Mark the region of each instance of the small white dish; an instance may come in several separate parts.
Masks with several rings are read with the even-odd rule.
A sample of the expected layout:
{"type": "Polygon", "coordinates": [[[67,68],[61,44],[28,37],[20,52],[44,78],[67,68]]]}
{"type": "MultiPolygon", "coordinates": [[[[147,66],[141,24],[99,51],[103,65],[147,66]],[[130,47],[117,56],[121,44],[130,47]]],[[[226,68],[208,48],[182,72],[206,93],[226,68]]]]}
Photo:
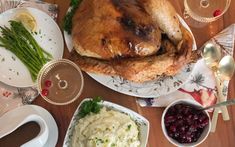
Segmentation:
{"type": "Polygon", "coordinates": [[[167,131],[165,125],[164,120],[166,113],[170,107],[171,107],[177,104],[189,104],[195,106],[197,108],[203,108],[202,105],[201,105],[197,102],[193,100],[189,99],[180,99],[178,100],[177,100],[168,105],[164,111],[162,115],[161,121],[161,125],[164,136],[168,139],[169,143],[170,142],[174,145],[180,147],[194,147],[200,145],[208,136],[210,132],[211,126],[210,116],[209,115],[207,111],[204,111],[208,117],[209,119],[209,124],[205,127],[203,132],[200,137],[197,141],[197,142],[192,143],[182,144],[178,142],[172,138],[167,134],[167,131]]]}
{"type": "MultiPolygon", "coordinates": [[[[134,120],[138,126],[139,127],[140,135],[140,143],[141,141],[140,147],[146,147],[148,139],[149,131],[149,122],[147,119],[135,112],[122,106],[115,104],[111,102],[106,101],[102,101],[101,104],[101,105],[110,109],[118,111],[126,114],[130,116],[132,120],[134,120]]],[[[81,118],[77,115],[79,114],[81,105],[86,101],[92,100],[90,98],[86,98],[80,103],[75,112],[73,116],[69,126],[67,130],[63,145],[63,147],[70,147],[73,136],[74,129],[78,122],[78,120],[81,118]]]]}
{"type": "Polygon", "coordinates": [[[56,123],[54,119],[50,113],[45,109],[41,107],[34,105],[25,105],[20,107],[19,107],[10,111],[6,113],[2,116],[0,118],[0,139],[5,136],[11,133],[19,127],[28,122],[34,121],[35,122],[40,126],[40,131],[38,135],[36,137],[20,146],[23,147],[55,147],[58,139],[58,128],[56,123]]]}
{"type": "MultiPolygon", "coordinates": [[[[37,9],[27,7],[29,8],[17,8],[8,10],[0,14],[0,26],[5,26],[9,27],[9,20],[14,20],[16,14],[23,11],[28,11],[35,19],[37,23],[37,27],[36,32],[38,33],[34,33],[33,36],[40,46],[46,51],[50,53],[53,57],[53,59],[61,59],[63,55],[64,47],[64,43],[62,34],[59,27],[58,26],[54,20],[47,14],[37,9]]],[[[35,82],[33,82],[29,72],[26,66],[11,52],[2,47],[0,47],[0,81],[8,85],[16,87],[31,87],[35,85],[35,82]]]]}

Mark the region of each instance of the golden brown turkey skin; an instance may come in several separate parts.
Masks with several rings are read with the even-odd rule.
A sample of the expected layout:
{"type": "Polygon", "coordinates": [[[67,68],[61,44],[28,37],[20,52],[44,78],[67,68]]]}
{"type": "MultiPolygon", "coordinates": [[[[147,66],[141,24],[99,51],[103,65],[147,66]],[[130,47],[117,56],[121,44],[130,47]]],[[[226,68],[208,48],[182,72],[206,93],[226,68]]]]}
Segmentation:
{"type": "Polygon", "coordinates": [[[166,33],[170,40],[176,44],[180,42],[181,41],[183,36],[182,32],[180,28],[180,24],[178,18],[177,13],[176,13],[174,8],[168,0],[137,0],[139,1],[144,5],[145,9],[149,14],[152,18],[152,19],[160,28],[164,33],[166,33]]]}
{"type": "Polygon", "coordinates": [[[159,50],[161,42],[161,33],[158,27],[154,22],[149,14],[144,10],[143,5],[135,0],[83,0],[73,19],[73,23],[72,36],[74,46],[76,50],[80,55],[84,56],[93,57],[106,60],[123,57],[138,57],[151,55],[155,53],[159,50]]]}
{"type": "Polygon", "coordinates": [[[74,26],[72,35],[75,49],[79,54],[71,53],[71,59],[79,65],[82,70],[93,73],[116,76],[120,76],[131,81],[140,83],[156,79],[164,75],[168,76],[177,74],[181,68],[191,60],[193,41],[192,37],[189,31],[184,28],[179,22],[177,14],[171,4],[166,0],[83,0],[73,20],[74,26]]]}
{"type": "Polygon", "coordinates": [[[109,75],[117,75],[122,77],[127,80],[135,82],[140,83],[156,79],[163,75],[167,75],[168,76],[177,74],[180,69],[186,64],[190,61],[190,59],[192,52],[192,46],[193,42],[190,33],[186,29],[182,28],[183,32],[183,39],[181,44],[178,49],[168,40],[163,40],[162,47],[166,50],[159,55],[154,55],[146,57],[133,58],[127,59],[116,59],[108,61],[105,61],[93,58],[83,57],[75,53],[72,54],[71,60],[77,63],[82,70],[93,73],[109,75]]]}

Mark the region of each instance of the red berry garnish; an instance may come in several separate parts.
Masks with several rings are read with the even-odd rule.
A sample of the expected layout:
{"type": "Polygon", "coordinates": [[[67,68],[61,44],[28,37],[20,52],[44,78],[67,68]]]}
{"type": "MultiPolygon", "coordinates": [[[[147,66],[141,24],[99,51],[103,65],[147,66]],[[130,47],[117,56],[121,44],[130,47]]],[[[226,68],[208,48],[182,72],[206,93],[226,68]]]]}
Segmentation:
{"type": "Polygon", "coordinates": [[[50,80],[46,80],[45,83],[46,88],[47,87],[51,87],[52,83],[50,80]]]}
{"type": "Polygon", "coordinates": [[[218,9],[214,11],[213,15],[214,17],[218,16],[222,14],[222,11],[218,9]]]}
{"type": "Polygon", "coordinates": [[[47,89],[43,89],[41,93],[42,93],[43,96],[48,96],[49,92],[49,90],[47,89]]]}

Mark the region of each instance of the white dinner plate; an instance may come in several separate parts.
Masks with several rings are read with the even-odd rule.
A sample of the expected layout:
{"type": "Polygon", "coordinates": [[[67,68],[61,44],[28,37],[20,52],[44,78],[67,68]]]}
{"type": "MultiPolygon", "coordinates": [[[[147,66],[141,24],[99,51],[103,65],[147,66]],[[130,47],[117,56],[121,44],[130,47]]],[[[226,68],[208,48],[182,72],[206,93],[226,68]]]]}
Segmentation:
{"type": "MultiPolygon", "coordinates": [[[[35,18],[37,23],[37,29],[33,36],[42,48],[48,52],[53,56],[53,59],[61,59],[63,55],[64,47],[63,37],[61,32],[60,29],[56,23],[50,16],[43,12],[37,9],[31,8],[14,8],[16,9],[12,9],[5,11],[6,12],[0,14],[0,26],[5,26],[9,27],[10,26],[8,21],[13,20],[16,14],[22,11],[25,11],[25,9],[31,13],[35,18]]],[[[32,81],[32,79],[28,70],[24,64],[11,52],[0,46],[0,81],[11,86],[18,87],[30,87],[35,85],[36,83],[32,81]]]]}
{"type": "MultiPolygon", "coordinates": [[[[135,121],[138,126],[139,130],[140,147],[146,147],[148,140],[149,133],[149,129],[150,125],[148,120],[139,114],[129,109],[114,103],[106,101],[102,101],[101,104],[102,107],[104,107],[129,115],[132,120],[135,121]]],[[[81,105],[85,102],[91,100],[90,98],[86,98],[81,102],[74,113],[73,117],[67,130],[63,145],[63,147],[71,147],[73,138],[78,136],[74,136],[74,134],[75,128],[78,123],[80,118],[78,114],[79,114],[81,105]]]]}
{"type": "MultiPolygon", "coordinates": [[[[115,91],[128,95],[137,97],[148,98],[155,98],[164,95],[166,95],[177,90],[178,89],[186,82],[190,75],[195,64],[193,62],[192,64],[188,64],[183,67],[179,73],[174,76],[170,76],[155,80],[143,83],[136,83],[126,80],[119,76],[111,76],[99,74],[90,73],[86,73],[93,78],[95,80],[105,86],[115,91]]],[[[71,52],[73,48],[72,39],[71,35],[64,31],[64,36],[67,47],[71,52]]],[[[178,17],[182,25],[188,30],[189,30],[193,38],[193,50],[196,50],[197,48],[195,39],[189,27],[183,19],[178,15],[178,17]]]]}

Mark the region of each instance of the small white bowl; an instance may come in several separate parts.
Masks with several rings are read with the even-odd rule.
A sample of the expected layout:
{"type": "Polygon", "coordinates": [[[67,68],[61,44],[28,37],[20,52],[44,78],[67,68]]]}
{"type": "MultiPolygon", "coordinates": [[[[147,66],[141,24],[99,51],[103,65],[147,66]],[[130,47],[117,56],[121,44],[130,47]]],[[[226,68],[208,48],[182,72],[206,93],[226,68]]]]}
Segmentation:
{"type": "Polygon", "coordinates": [[[167,132],[164,121],[164,118],[169,108],[177,104],[189,104],[195,106],[197,108],[202,108],[202,106],[197,102],[193,100],[187,99],[181,99],[177,100],[168,105],[164,111],[162,115],[161,123],[162,129],[163,132],[165,136],[168,140],[169,141],[174,145],[176,146],[187,147],[197,146],[203,142],[208,136],[211,128],[211,124],[210,117],[207,111],[204,111],[208,117],[209,119],[209,123],[205,129],[204,127],[204,130],[200,137],[197,141],[198,142],[190,143],[185,143],[183,144],[178,142],[172,138],[167,134],[167,132]]]}
{"type": "MultiPolygon", "coordinates": [[[[115,104],[111,102],[106,101],[102,101],[101,104],[104,107],[124,113],[130,116],[133,121],[135,121],[139,128],[140,136],[139,134],[140,143],[140,147],[146,147],[148,139],[149,131],[149,121],[145,118],[139,114],[131,110],[119,105],[115,104]]],[[[63,145],[63,147],[70,147],[73,136],[74,129],[76,125],[77,125],[80,118],[78,115],[80,110],[81,105],[86,101],[92,100],[90,98],[86,98],[80,103],[75,112],[68,128],[66,134],[63,145]]]]}

